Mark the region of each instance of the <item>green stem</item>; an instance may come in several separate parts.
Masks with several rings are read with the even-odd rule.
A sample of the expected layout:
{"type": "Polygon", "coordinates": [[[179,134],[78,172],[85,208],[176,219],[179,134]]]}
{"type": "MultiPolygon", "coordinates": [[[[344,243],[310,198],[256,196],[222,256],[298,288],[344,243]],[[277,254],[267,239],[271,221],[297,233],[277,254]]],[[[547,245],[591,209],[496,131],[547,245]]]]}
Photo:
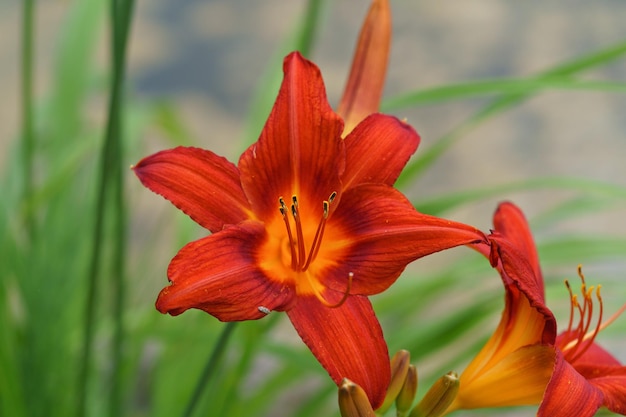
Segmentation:
{"type": "Polygon", "coordinates": [[[197,383],[193,394],[183,415],[185,417],[191,417],[201,397],[203,390],[210,381],[210,379],[214,374],[214,370],[217,364],[220,360],[224,352],[232,332],[237,322],[228,322],[225,326],[203,370],[197,383]]]}
{"type": "Polygon", "coordinates": [[[111,0],[112,52],[112,81],[107,123],[103,147],[101,151],[100,172],[93,236],[94,242],[89,272],[83,339],[83,348],[78,383],[78,393],[77,416],[86,416],[89,369],[91,361],[96,310],[96,296],[102,260],[102,243],[108,191],[110,193],[114,223],[113,228],[115,237],[112,264],[114,302],[113,311],[115,329],[112,344],[111,359],[112,363],[111,392],[109,404],[109,415],[120,415],[122,408],[122,380],[121,376],[122,346],[124,332],[123,321],[123,309],[125,296],[124,279],[126,243],[126,215],[123,194],[123,178],[122,169],[123,153],[121,144],[122,128],[122,120],[123,88],[126,48],[134,1],[130,0],[111,0]]]}
{"type": "Polygon", "coordinates": [[[21,72],[22,76],[21,81],[22,115],[22,145],[23,187],[24,217],[25,226],[28,236],[31,241],[34,237],[35,225],[32,206],[33,184],[33,166],[35,137],[34,132],[33,99],[33,49],[34,27],[33,23],[34,17],[34,0],[23,0],[21,60],[21,72]]]}
{"type": "Polygon", "coordinates": [[[116,416],[122,414],[123,390],[122,370],[124,329],[123,314],[126,292],[124,283],[125,269],[126,237],[127,221],[124,200],[123,171],[123,149],[121,145],[121,139],[123,135],[122,117],[124,74],[126,63],[126,52],[134,4],[134,0],[111,0],[111,10],[113,74],[113,83],[109,109],[109,117],[106,133],[106,142],[112,143],[113,182],[113,190],[114,234],[115,238],[113,256],[113,277],[112,281],[114,298],[113,314],[114,330],[111,357],[112,366],[111,387],[109,405],[109,415],[116,416]]]}

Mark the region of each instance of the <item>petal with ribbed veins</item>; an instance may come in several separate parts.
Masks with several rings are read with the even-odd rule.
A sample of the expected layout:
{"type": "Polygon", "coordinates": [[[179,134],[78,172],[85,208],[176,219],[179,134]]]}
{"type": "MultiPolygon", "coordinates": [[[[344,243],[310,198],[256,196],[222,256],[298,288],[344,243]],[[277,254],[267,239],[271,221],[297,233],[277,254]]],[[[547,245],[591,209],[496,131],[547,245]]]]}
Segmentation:
{"type": "Polygon", "coordinates": [[[562,353],[557,350],[556,360],[554,368],[553,374],[547,386],[544,397],[537,414],[538,417],[569,417],[573,416],[582,417],[592,417],[603,403],[603,396],[600,390],[594,387],[565,360],[562,353]]]}
{"type": "Polygon", "coordinates": [[[178,147],[156,153],[143,159],[132,168],[142,183],[154,192],[163,196],[188,215],[199,224],[212,232],[220,231],[226,224],[235,224],[253,216],[239,180],[239,173],[237,167],[226,159],[207,150],[187,147],[178,147]]]}
{"type": "Polygon", "coordinates": [[[380,326],[368,298],[360,296],[349,296],[341,306],[334,308],[325,307],[315,296],[299,297],[294,307],[286,312],[299,335],[338,386],[344,377],[361,386],[367,394],[374,409],[382,404],[390,378],[390,368],[388,352],[380,326]]]}
{"type": "Polygon", "coordinates": [[[484,234],[473,227],[427,215],[417,212],[409,201],[398,191],[389,186],[377,184],[365,184],[346,191],[343,196],[339,207],[330,219],[327,228],[331,234],[331,229],[338,230],[337,235],[346,236],[341,242],[323,242],[319,257],[335,255],[337,261],[325,271],[317,272],[323,284],[337,291],[343,291],[346,287],[346,278],[350,272],[354,274],[351,293],[369,295],[378,293],[389,287],[411,261],[436,252],[457,246],[486,240],[484,234]]]}
{"type": "Polygon", "coordinates": [[[290,306],[295,295],[292,287],[286,284],[270,281],[259,268],[256,261],[257,248],[266,237],[263,225],[254,221],[246,221],[237,226],[228,227],[220,232],[187,244],[173,259],[168,268],[168,276],[172,284],[162,290],[156,302],[156,307],[160,312],[177,315],[191,308],[201,309],[223,321],[235,321],[257,319],[263,317],[269,309],[283,311],[290,306]]]}
{"type": "Polygon", "coordinates": [[[394,117],[380,114],[373,114],[360,123],[345,140],[346,152],[346,168],[342,180],[344,189],[363,183],[382,183],[392,186],[402,170],[419,145],[420,138],[414,129],[406,123],[399,120],[394,117]]]}
{"type": "Polygon", "coordinates": [[[495,212],[493,220],[495,229],[513,243],[530,263],[534,273],[533,276],[536,282],[536,288],[538,288],[541,301],[545,303],[544,284],[537,251],[529,225],[523,213],[518,207],[511,203],[506,202],[500,204],[495,212]]]}
{"type": "Polygon", "coordinates": [[[526,405],[536,404],[540,401],[550,377],[553,368],[555,357],[555,351],[553,347],[545,345],[531,345],[521,347],[509,353],[490,368],[471,378],[467,378],[464,373],[461,377],[461,388],[457,397],[449,410],[526,405]]]}
{"type": "Polygon", "coordinates": [[[304,211],[313,212],[313,206],[318,210],[331,193],[341,191],[339,176],[343,171],[345,162],[345,152],[341,132],[344,124],[328,104],[324,85],[319,69],[296,52],[285,57],[284,66],[285,75],[276,101],[258,141],[245,151],[240,158],[239,166],[243,188],[255,212],[265,222],[278,214],[278,198],[283,197],[287,200],[296,194],[304,206],[304,211]]]}

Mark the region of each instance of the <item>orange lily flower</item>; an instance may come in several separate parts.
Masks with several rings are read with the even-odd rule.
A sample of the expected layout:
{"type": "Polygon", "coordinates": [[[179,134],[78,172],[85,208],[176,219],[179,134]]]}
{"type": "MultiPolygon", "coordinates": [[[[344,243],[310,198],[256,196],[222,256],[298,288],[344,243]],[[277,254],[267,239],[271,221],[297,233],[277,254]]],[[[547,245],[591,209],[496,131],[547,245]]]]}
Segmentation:
{"type": "Polygon", "coordinates": [[[140,161],[133,169],[144,185],[168,200],[213,234],[185,245],[172,260],[168,269],[169,286],[162,290],[155,304],[160,312],[176,315],[190,308],[201,309],[223,321],[260,319],[272,311],[285,311],[300,336],[337,384],[345,377],[361,385],[374,407],[381,405],[390,377],[388,353],[381,329],[367,296],[382,292],[395,281],[410,261],[450,247],[485,241],[486,237],[473,227],[417,213],[411,204],[392,184],[419,144],[419,136],[409,125],[393,117],[379,114],[369,115],[345,139],[341,138],[344,123],[328,104],[321,74],[315,65],[295,51],[284,59],[284,78],[277,99],[259,139],[242,154],[237,166],[207,150],[181,147],[156,153],[140,161]]]}
{"type": "Polygon", "coordinates": [[[586,287],[583,276],[579,269],[582,282],[582,302],[570,291],[572,314],[567,330],[557,337],[555,317],[545,304],[544,285],[537,253],[529,226],[522,212],[511,203],[502,203],[494,215],[495,229],[489,237],[490,246],[479,244],[476,248],[490,259],[493,266],[499,271],[506,290],[505,307],[498,329],[461,375],[459,392],[448,412],[461,409],[540,404],[537,416],[545,417],[592,417],[601,406],[623,415],[626,411],[626,369],[611,355],[594,342],[598,332],[616,318],[626,307],[602,324],[602,301],[598,287],[596,293],[600,308],[596,326],[592,329],[594,287],[586,287]],[[579,314],[579,324],[574,325],[574,314],[579,314]]]}
{"type": "Polygon", "coordinates": [[[338,107],[337,112],[344,120],[345,124],[343,136],[347,135],[357,124],[370,114],[378,112],[383,90],[390,50],[392,26],[390,5],[388,0],[374,0],[371,5],[361,29],[346,86],[338,107]]]}

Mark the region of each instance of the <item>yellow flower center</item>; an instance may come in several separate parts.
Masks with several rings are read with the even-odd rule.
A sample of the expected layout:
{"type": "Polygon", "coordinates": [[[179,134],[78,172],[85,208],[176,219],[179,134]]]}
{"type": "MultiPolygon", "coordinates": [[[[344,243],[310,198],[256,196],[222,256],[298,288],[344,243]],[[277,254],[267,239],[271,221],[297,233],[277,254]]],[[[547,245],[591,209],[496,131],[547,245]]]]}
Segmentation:
{"type": "Polygon", "coordinates": [[[353,273],[349,273],[346,289],[342,297],[338,302],[332,303],[325,299],[323,295],[325,287],[319,280],[320,272],[334,264],[334,259],[338,259],[346,240],[339,232],[331,233],[331,244],[322,249],[322,243],[326,230],[326,226],[330,213],[331,205],[337,196],[337,192],[332,192],[327,200],[323,200],[321,213],[318,222],[311,221],[312,215],[309,209],[305,216],[296,195],[292,196],[289,205],[282,196],[278,198],[280,216],[268,224],[269,238],[261,250],[261,267],[267,272],[268,276],[278,281],[287,282],[295,284],[297,293],[301,295],[314,295],[325,305],[329,307],[338,307],[344,303],[350,291],[353,277],[353,273]]]}

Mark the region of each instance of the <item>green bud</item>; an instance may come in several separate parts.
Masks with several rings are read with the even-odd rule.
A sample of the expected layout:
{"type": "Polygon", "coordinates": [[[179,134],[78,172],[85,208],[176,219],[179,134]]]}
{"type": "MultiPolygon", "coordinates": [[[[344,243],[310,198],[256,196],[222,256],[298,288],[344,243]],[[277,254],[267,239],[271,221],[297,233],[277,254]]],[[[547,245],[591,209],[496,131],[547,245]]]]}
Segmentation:
{"type": "Polygon", "coordinates": [[[459,389],[459,380],[458,375],[454,372],[450,372],[443,376],[436,381],[417,406],[411,412],[410,417],[439,417],[443,415],[455,398],[459,389]]]}
{"type": "Polygon", "coordinates": [[[383,403],[377,410],[378,414],[384,414],[395,401],[404,383],[409,368],[410,354],[407,350],[400,350],[392,357],[390,365],[391,367],[391,377],[389,386],[383,403]]]}
{"type": "Polygon", "coordinates": [[[376,417],[365,391],[358,385],[346,378],[344,378],[338,390],[338,400],[340,412],[342,417],[376,417]]]}
{"type": "Polygon", "coordinates": [[[413,365],[409,365],[409,366],[404,383],[396,399],[396,408],[398,417],[402,417],[407,414],[414,400],[418,385],[417,368],[413,365]]]}

